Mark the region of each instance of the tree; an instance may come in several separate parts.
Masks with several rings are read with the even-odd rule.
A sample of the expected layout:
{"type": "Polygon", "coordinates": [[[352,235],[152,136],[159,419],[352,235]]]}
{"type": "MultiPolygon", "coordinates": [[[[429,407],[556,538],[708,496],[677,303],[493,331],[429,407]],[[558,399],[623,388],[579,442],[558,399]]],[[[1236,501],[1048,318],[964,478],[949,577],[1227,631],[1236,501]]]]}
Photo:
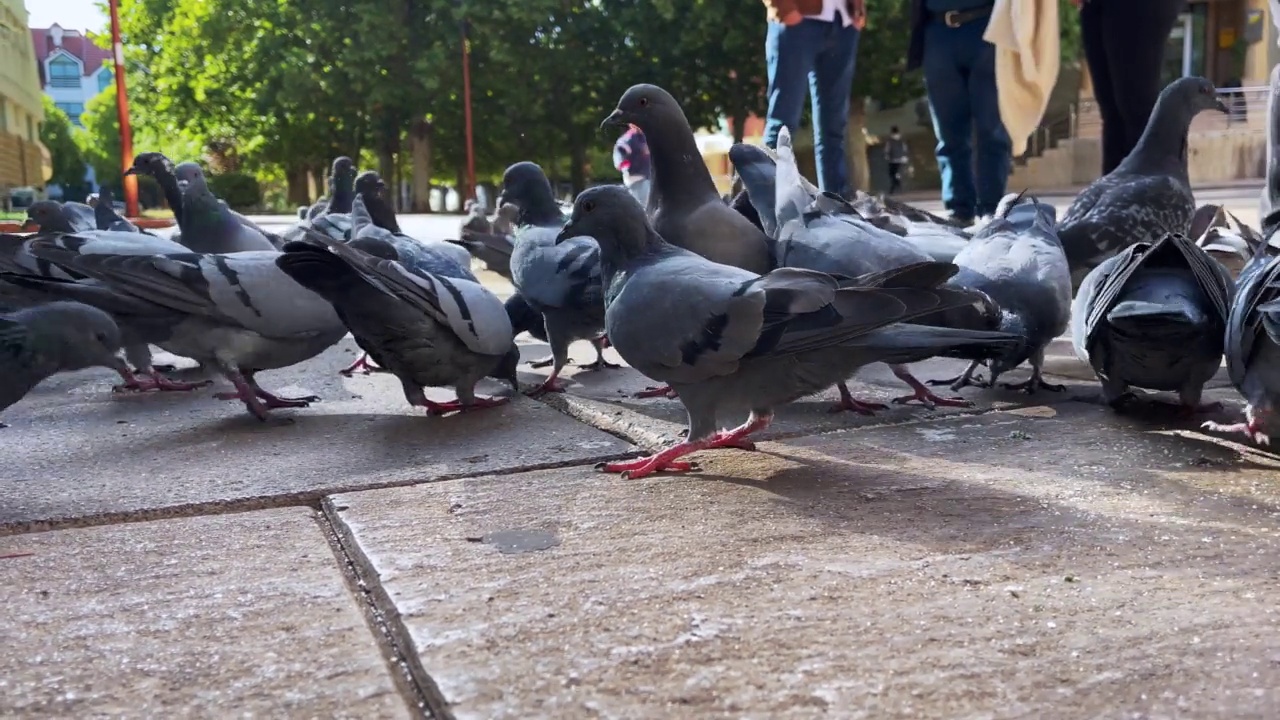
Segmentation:
{"type": "Polygon", "coordinates": [[[65,112],[58,108],[48,95],[42,95],[44,120],[40,128],[40,141],[49,150],[52,160],[53,174],[49,182],[57,184],[64,190],[64,197],[77,198],[83,196],[86,190],[86,163],[76,142],[73,125],[65,112]]]}
{"type": "Polygon", "coordinates": [[[81,120],[84,127],[76,133],[76,142],[85,161],[93,168],[97,182],[119,191],[122,184],[122,163],[116,95],[113,87],[109,87],[87,102],[81,120]]]}
{"type": "Polygon", "coordinates": [[[875,98],[883,107],[892,108],[918,99],[924,95],[923,76],[918,72],[907,73],[906,66],[910,38],[911,0],[879,0],[867,3],[867,25],[860,34],[857,63],[852,91],[846,139],[846,153],[852,187],[865,190],[871,187],[865,133],[867,98],[875,98]]]}

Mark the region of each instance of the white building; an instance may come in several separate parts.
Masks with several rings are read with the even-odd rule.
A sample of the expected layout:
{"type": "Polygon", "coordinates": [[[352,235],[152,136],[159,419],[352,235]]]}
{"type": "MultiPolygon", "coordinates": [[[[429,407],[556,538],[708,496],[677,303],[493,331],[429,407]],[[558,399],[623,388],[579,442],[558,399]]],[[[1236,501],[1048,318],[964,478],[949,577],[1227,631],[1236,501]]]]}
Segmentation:
{"type": "MultiPolygon", "coordinates": [[[[81,119],[88,101],[114,83],[110,52],[96,45],[91,38],[76,30],[63,28],[55,24],[48,29],[30,28],[42,91],[52,98],[55,104],[66,113],[75,125],[83,126],[81,119]]],[[[86,180],[96,191],[97,185],[91,168],[87,168],[86,180]]],[[[50,187],[50,196],[60,196],[60,189],[50,187]]]]}

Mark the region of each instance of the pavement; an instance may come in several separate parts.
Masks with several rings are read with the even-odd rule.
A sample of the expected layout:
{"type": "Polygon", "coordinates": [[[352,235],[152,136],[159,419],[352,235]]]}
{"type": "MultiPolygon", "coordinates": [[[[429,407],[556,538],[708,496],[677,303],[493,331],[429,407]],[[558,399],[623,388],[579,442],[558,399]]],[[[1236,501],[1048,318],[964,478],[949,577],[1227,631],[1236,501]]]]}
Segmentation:
{"type": "MultiPolygon", "coordinates": [[[[269,390],[324,398],[264,425],[211,393],[113,396],[110,373],[92,371],[53,378],[5,413],[0,445],[0,646],[0,717],[670,718],[1280,718],[1280,456],[1234,439],[1213,436],[1155,406],[1123,417],[1101,405],[1096,382],[1061,338],[1051,349],[1047,369],[1066,392],[1033,394],[965,389],[973,409],[896,407],[872,417],[827,413],[834,392],[783,408],[757,451],[702,452],[700,473],[627,480],[595,471],[592,464],[675,441],[685,419],[678,401],[629,397],[650,382],[630,369],[568,372],[568,393],[463,415],[429,418],[407,406],[394,379],[384,374],[343,378],[336,371],[356,356],[350,339],[308,363],[259,376],[269,390]]],[[[883,366],[872,366],[851,383],[857,397],[885,402],[905,389],[883,366]]],[[[458,217],[406,217],[401,223],[412,235],[442,237],[456,231],[458,217]]],[[[1257,225],[1257,187],[1215,191],[1244,221],[1257,225]]],[[[1242,404],[1221,373],[1206,394],[1226,405],[1219,418],[1237,418],[1242,404]]],[[[961,364],[934,360],[914,367],[921,378],[950,377],[961,364]]],[[[546,355],[545,344],[527,342],[525,358],[546,355]]],[[[521,379],[530,385],[545,374],[524,365],[521,379]]],[[[510,291],[499,277],[484,277],[497,292],[510,291]]]]}

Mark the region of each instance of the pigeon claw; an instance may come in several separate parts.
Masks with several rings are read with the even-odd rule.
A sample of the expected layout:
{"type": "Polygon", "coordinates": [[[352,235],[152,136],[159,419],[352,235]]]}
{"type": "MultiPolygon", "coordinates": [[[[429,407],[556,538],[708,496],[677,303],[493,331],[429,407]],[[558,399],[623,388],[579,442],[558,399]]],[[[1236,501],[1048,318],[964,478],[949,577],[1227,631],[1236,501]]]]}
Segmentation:
{"type": "Polygon", "coordinates": [[[677,399],[678,395],[668,384],[661,386],[648,386],[642,391],[633,394],[632,397],[637,398],[647,398],[664,397],[668,399],[677,399]]]}
{"type": "Polygon", "coordinates": [[[840,400],[827,411],[832,414],[848,411],[867,416],[873,416],[877,410],[888,410],[888,405],[877,403],[872,403],[860,401],[854,398],[845,383],[839,383],[837,387],[841,396],[840,400]]]}
{"type": "Polygon", "coordinates": [[[1068,388],[1063,384],[1056,384],[1050,383],[1037,376],[1033,376],[1027,380],[1019,383],[1001,383],[1001,387],[1009,390],[1020,391],[1026,394],[1031,395],[1040,390],[1044,390],[1054,392],[1064,392],[1068,388]]]}
{"type": "Polygon", "coordinates": [[[554,374],[540,385],[527,393],[531,397],[538,397],[547,393],[565,393],[566,389],[556,376],[554,374]]]}
{"type": "Polygon", "coordinates": [[[357,360],[347,367],[339,371],[340,374],[349,377],[358,371],[366,375],[377,372],[386,372],[385,369],[372,364],[367,353],[363,353],[357,360]]]}
{"type": "Polygon", "coordinates": [[[602,463],[598,468],[604,472],[620,472],[622,479],[639,479],[662,471],[677,473],[694,471],[699,468],[694,462],[671,459],[664,460],[664,457],[670,450],[658,454],[629,461],[623,461],[608,463],[602,463]]]}
{"type": "Polygon", "coordinates": [[[505,397],[497,398],[481,396],[476,396],[471,403],[464,403],[460,400],[454,400],[441,403],[432,402],[428,400],[426,404],[427,414],[431,416],[440,416],[454,412],[466,412],[486,408],[497,407],[508,403],[510,399],[505,397]]]}
{"type": "Polygon", "coordinates": [[[1269,446],[1270,442],[1269,436],[1261,427],[1261,422],[1253,421],[1244,423],[1224,424],[1211,421],[1202,422],[1201,428],[1218,432],[1243,434],[1257,444],[1263,446],[1269,446]]]}
{"type": "MultiPolygon", "coordinates": [[[[555,360],[554,356],[549,355],[541,359],[529,362],[530,367],[537,369],[551,366],[554,364],[555,360]]],[[[572,357],[566,361],[566,364],[574,364],[572,357]]]]}
{"type": "Polygon", "coordinates": [[[606,369],[622,369],[622,365],[610,362],[601,357],[595,361],[587,365],[582,366],[582,370],[587,371],[598,371],[606,369]]]}
{"type": "MultiPolygon", "coordinates": [[[[206,380],[195,382],[188,382],[172,380],[157,372],[145,378],[135,378],[121,385],[113,386],[112,391],[117,393],[128,392],[147,392],[153,390],[163,392],[182,392],[195,390],[212,384],[212,380],[206,380]]],[[[234,394],[237,399],[240,395],[234,394]]]]}

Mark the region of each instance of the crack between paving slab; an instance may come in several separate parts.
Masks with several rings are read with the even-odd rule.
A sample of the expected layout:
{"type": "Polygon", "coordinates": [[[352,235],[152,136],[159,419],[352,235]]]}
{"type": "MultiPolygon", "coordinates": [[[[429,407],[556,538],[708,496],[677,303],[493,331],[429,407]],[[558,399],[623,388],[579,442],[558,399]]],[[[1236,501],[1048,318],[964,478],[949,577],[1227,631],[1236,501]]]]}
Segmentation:
{"type": "Polygon", "coordinates": [[[0,524],[0,537],[50,531],[172,519],[208,515],[225,514],[297,506],[309,506],[318,509],[323,498],[329,495],[409,486],[483,476],[503,476],[540,470],[589,465],[634,456],[634,449],[588,457],[527,464],[484,472],[468,472],[448,473],[432,477],[391,481],[387,482],[336,486],[279,495],[229,500],[188,503],[151,508],[101,513],[74,517],[50,518],[0,524]]]}
{"type": "Polygon", "coordinates": [[[375,576],[346,526],[328,501],[323,501],[317,511],[316,518],[329,543],[355,601],[360,607],[363,615],[388,665],[397,687],[412,711],[416,711],[417,717],[435,720],[454,720],[439,690],[426,674],[411,644],[407,644],[408,635],[398,617],[398,613],[390,618],[384,608],[393,608],[379,582],[368,579],[375,576]],[[353,555],[352,546],[359,556],[353,555]],[[421,677],[426,677],[426,683],[422,682],[421,677]]]}
{"type": "Polygon", "coordinates": [[[423,666],[413,644],[410,632],[402,620],[399,610],[388,594],[371,562],[361,549],[351,530],[329,497],[321,500],[321,514],[330,531],[338,559],[350,573],[350,579],[362,599],[371,622],[392,661],[401,672],[410,692],[417,701],[418,709],[434,720],[456,720],[442,691],[423,666]]]}

